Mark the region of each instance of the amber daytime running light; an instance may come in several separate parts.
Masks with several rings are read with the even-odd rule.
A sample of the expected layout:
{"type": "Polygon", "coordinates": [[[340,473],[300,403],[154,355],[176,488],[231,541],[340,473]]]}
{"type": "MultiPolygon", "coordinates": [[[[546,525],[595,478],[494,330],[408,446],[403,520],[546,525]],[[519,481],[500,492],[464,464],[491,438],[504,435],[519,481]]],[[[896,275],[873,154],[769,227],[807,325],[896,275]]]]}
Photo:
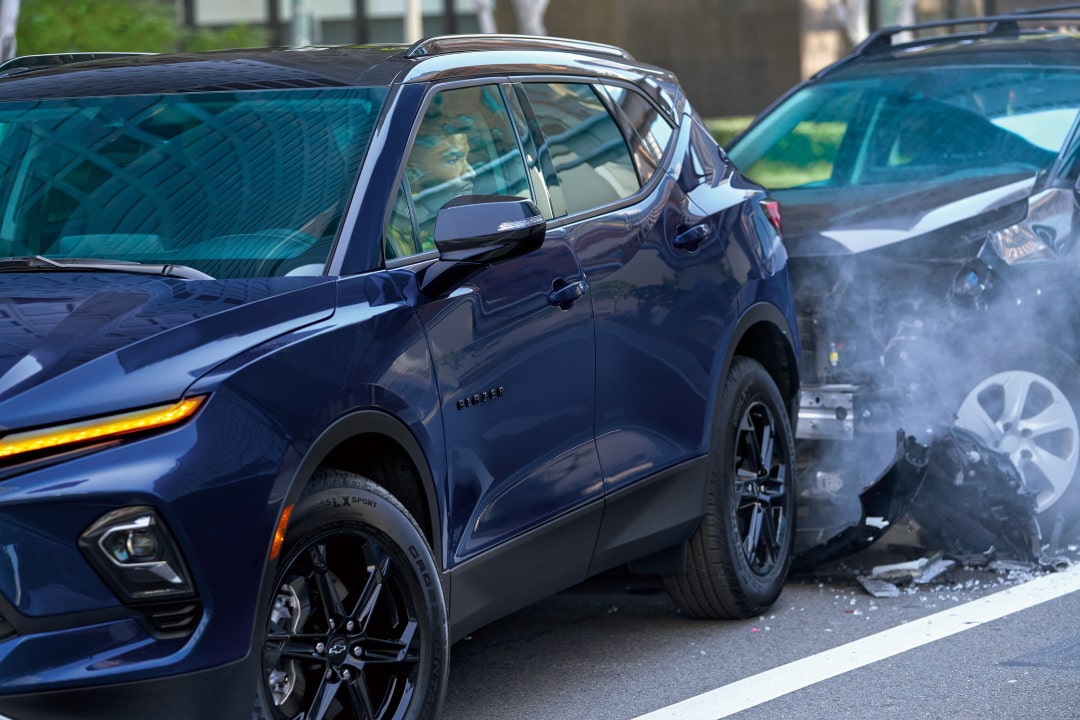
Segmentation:
{"type": "Polygon", "coordinates": [[[21,454],[47,450],[170,425],[188,418],[201,406],[206,396],[201,396],[183,400],[176,403],[89,420],[36,430],[14,433],[0,438],[0,460],[21,454]]]}

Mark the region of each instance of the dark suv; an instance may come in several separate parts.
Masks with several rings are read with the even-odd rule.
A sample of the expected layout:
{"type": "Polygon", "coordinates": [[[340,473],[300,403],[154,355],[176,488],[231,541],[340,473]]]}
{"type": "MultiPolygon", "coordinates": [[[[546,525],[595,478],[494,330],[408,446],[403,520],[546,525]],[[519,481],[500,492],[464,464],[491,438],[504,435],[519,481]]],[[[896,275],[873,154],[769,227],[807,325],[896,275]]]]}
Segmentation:
{"type": "Polygon", "coordinates": [[[798,386],[793,306],[775,202],[737,172],[709,135],[670,73],[642,64],[615,47],[554,39],[458,35],[412,45],[118,57],[45,68],[13,68],[0,84],[0,715],[16,718],[144,718],[330,718],[434,717],[443,701],[450,644],[480,625],[622,563],[663,576],[677,607],[694,618],[757,614],[776,599],[788,570],[793,540],[793,432],[798,386]]]}
{"type": "Polygon", "coordinates": [[[731,158],[781,202],[802,334],[802,398],[799,423],[800,455],[808,467],[802,490],[850,496],[871,486],[897,456],[898,429],[930,449],[931,467],[948,467],[946,485],[957,486],[990,456],[1001,456],[1021,477],[972,489],[969,501],[952,502],[953,523],[983,523],[1019,493],[1030,497],[1042,531],[1035,544],[1062,541],[1080,515],[1080,335],[1077,331],[1080,142],[1080,4],[1054,10],[890,28],[878,32],[847,57],[798,86],[763,113],[729,148],[731,158]]]}

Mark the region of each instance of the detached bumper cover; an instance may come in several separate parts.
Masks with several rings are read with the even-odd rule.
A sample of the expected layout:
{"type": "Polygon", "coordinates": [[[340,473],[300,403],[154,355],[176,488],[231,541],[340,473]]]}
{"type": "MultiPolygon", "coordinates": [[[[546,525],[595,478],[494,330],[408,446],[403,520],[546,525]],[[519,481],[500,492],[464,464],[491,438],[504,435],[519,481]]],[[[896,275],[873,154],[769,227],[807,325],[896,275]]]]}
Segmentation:
{"type": "Polygon", "coordinates": [[[795,566],[803,568],[854,554],[867,548],[883,535],[887,529],[908,511],[926,477],[929,457],[928,448],[903,432],[898,430],[896,453],[892,462],[877,479],[859,495],[827,494],[802,498],[800,502],[795,545],[795,566]]]}

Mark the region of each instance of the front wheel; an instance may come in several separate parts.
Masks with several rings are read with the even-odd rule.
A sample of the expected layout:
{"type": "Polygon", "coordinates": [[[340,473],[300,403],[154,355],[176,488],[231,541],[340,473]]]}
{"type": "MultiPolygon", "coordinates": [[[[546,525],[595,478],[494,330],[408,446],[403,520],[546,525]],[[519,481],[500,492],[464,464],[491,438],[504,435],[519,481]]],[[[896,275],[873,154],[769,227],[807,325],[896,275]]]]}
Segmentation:
{"type": "Polygon", "coordinates": [[[1027,488],[1033,494],[1044,542],[1075,525],[1080,503],[1080,389],[1076,380],[1080,371],[1075,365],[1044,368],[1035,358],[1011,367],[988,372],[968,390],[957,411],[955,426],[973,435],[988,447],[1009,457],[1027,488]]]}
{"type": "Polygon", "coordinates": [[[687,572],[664,578],[667,591],[683,613],[696,618],[745,618],[761,613],[777,599],[787,577],[793,549],[795,508],[794,440],[785,404],[773,379],[759,363],[746,357],[735,357],[720,397],[712,431],[705,513],[702,524],[690,542],[687,572]]]}
{"type": "Polygon", "coordinates": [[[312,479],[311,487],[296,506],[286,534],[280,567],[261,640],[262,663],[253,720],[374,720],[435,718],[440,710],[445,689],[449,650],[445,605],[436,565],[426,542],[414,520],[395,498],[366,478],[340,471],[322,471],[312,479]]]}

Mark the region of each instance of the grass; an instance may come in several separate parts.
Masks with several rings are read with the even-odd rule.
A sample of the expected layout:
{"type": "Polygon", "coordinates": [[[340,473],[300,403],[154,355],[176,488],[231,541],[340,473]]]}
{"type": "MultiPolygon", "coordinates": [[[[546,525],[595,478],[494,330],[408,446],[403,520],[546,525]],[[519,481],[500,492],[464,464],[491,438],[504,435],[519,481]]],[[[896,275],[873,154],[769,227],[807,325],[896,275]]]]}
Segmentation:
{"type": "Polygon", "coordinates": [[[726,147],[727,143],[746,127],[753,120],[752,116],[729,116],[725,117],[721,117],[705,119],[705,124],[720,145],[726,147]]]}

